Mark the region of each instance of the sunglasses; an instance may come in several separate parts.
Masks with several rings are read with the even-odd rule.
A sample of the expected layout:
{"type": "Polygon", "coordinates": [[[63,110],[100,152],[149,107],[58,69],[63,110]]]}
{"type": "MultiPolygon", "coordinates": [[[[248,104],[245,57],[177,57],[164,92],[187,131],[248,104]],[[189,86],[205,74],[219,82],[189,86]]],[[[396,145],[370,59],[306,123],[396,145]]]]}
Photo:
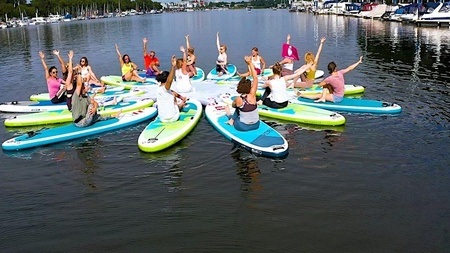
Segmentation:
{"type": "Polygon", "coordinates": [[[50,73],[55,74],[59,73],[57,72],[59,71],[53,71],[50,73]]]}

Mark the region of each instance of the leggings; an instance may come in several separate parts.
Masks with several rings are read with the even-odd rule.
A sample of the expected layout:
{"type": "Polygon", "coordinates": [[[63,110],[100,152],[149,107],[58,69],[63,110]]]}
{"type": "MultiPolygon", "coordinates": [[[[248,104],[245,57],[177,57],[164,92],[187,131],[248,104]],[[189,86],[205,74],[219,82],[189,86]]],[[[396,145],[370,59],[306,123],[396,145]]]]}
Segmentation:
{"type": "Polygon", "coordinates": [[[236,109],[233,114],[232,116],[227,116],[230,118],[234,120],[234,121],[233,125],[236,130],[241,131],[247,131],[254,130],[259,128],[260,123],[259,119],[256,123],[251,124],[247,124],[240,121],[239,112],[239,111],[240,110],[236,109]]]}
{"type": "Polygon", "coordinates": [[[271,90],[269,87],[266,87],[265,91],[261,99],[262,100],[264,105],[268,106],[268,107],[277,109],[286,107],[288,105],[288,101],[283,102],[281,103],[275,102],[271,100],[269,100],[271,99],[266,97],[270,94],[271,90]]]}

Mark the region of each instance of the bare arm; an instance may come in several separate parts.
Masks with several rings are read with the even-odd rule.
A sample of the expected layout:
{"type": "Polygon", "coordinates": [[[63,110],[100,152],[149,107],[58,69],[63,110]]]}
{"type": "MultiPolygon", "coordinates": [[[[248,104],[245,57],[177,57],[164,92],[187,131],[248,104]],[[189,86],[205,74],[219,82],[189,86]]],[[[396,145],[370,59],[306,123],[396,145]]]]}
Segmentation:
{"type": "Polygon", "coordinates": [[[171,85],[173,81],[175,69],[176,63],[176,59],[175,55],[173,55],[171,60],[172,66],[171,70],[170,71],[166,82],[165,85],[166,90],[170,90],[171,85]]]}
{"type": "Polygon", "coordinates": [[[92,79],[94,80],[98,80],[98,79],[92,69],[92,67],[88,66],[88,70],[92,79]]]}
{"type": "Polygon", "coordinates": [[[117,44],[115,44],[116,52],[117,52],[120,64],[121,68],[123,64],[124,64],[121,53],[120,54],[119,48],[117,44]]]}
{"type": "Polygon", "coordinates": [[[98,107],[98,103],[99,102],[95,101],[95,95],[97,94],[94,94],[94,95],[90,97],[90,102],[93,106],[90,111],[91,114],[92,112],[92,114],[96,112],[98,107]]]}
{"type": "Polygon", "coordinates": [[[352,70],[357,67],[360,63],[362,63],[363,56],[360,56],[360,57],[359,61],[351,65],[342,71],[345,73],[346,73],[352,70]]]}
{"type": "Polygon", "coordinates": [[[186,49],[182,46],[180,46],[180,50],[183,54],[183,59],[182,70],[183,74],[185,74],[186,76],[187,72],[188,74],[186,65],[187,59],[186,49]]]}
{"type": "Polygon", "coordinates": [[[65,79],[66,89],[67,89],[71,90],[73,86],[72,82],[73,72],[73,61],[72,63],[73,55],[74,55],[73,51],[69,51],[68,56],[69,59],[68,64],[68,73],[66,81],[65,79]]]}
{"type": "Polygon", "coordinates": [[[185,36],[186,40],[186,49],[189,49],[190,47],[189,39],[189,35],[187,35],[185,36]]]}
{"type": "Polygon", "coordinates": [[[147,38],[144,38],[143,41],[143,53],[145,57],[147,54],[147,42],[148,42],[147,38]]]}
{"type": "Polygon", "coordinates": [[[216,39],[217,49],[219,52],[220,54],[220,45],[219,32],[217,32],[216,39]]]}
{"type": "Polygon", "coordinates": [[[306,64],[299,68],[300,69],[295,70],[295,72],[293,74],[284,76],[283,77],[287,83],[288,80],[296,79],[295,78],[300,76],[302,74],[309,68],[312,66],[312,63],[308,64],[306,64]]]}
{"type": "Polygon", "coordinates": [[[321,87],[322,87],[328,83],[324,80],[324,81],[321,82],[317,85],[321,87]]]}
{"type": "Polygon", "coordinates": [[[261,75],[263,75],[264,70],[266,66],[266,63],[263,57],[261,56],[260,55],[261,69],[261,75]]]}
{"type": "Polygon", "coordinates": [[[323,43],[324,43],[326,39],[327,38],[323,37],[320,42],[320,44],[315,58],[314,63],[315,67],[317,68],[317,67],[319,60],[321,52],[323,47],[323,43]]]}
{"type": "Polygon", "coordinates": [[[250,74],[252,77],[253,78],[252,83],[251,89],[249,94],[256,96],[256,91],[258,87],[258,78],[256,72],[252,63],[252,61],[251,56],[247,56],[244,58],[248,66],[248,67],[250,74]]]}
{"type": "Polygon", "coordinates": [[[61,58],[59,50],[53,50],[53,52],[52,53],[57,57],[59,62],[61,66],[61,70],[63,74],[64,73],[67,71],[66,66],[64,63],[63,59],[61,58]]]}
{"type": "Polygon", "coordinates": [[[288,58],[284,58],[281,62],[278,63],[281,65],[288,63],[292,63],[292,60],[288,58]]]}
{"type": "Polygon", "coordinates": [[[76,77],[76,87],[74,92],[79,96],[80,96],[82,87],[84,84],[83,85],[83,80],[81,76],[81,74],[77,74],[76,77]]]}
{"type": "Polygon", "coordinates": [[[48,72],[48,68],[45,62],[45,54],[41,51],[39,51],[39,55],[41,60],[41,62],[44,68],[45,73],[45,77],[47,80],[50,76],[48,72]]]}

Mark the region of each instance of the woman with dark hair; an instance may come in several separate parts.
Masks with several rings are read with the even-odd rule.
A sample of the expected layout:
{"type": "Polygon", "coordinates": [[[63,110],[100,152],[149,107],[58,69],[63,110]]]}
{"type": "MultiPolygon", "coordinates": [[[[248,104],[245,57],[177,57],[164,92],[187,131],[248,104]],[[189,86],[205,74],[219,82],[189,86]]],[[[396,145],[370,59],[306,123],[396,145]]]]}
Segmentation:
{"type": "Polygon", "coordinates": [[[305,98],[314,99],[318,99],[314,102],[323,102],[328,101],[338,103],[342,101],[344,96],[345,84],[344,74],[345,74],[357,67],[362,62],[363,56],[360,56],[359,61],[351,65],[343,70],[337,70],[337,66],[334,62],[330,62],[327,67],[328,70],[331,75],[323,80],[319,85],[323,87],[323,90],[321,94],[309,95],[303,95],[301,92],[297,91],[297,95],[305,98]]]}
{"type": "Polygon", "coordinates": [[[120,52],[117,44],[115,44],[116,51],[119,57],[120,67],[121,65],[122,79],[124,81],[131,81],[142,82],[142,83],[146,81],[146,79],[140,77],[137,71],[138,67],[137,66],[134,62],[132,62],[128,54],[126,54],[122,56],[120,52]]]}
{"type": "Polygon", "coordinates": [[[87,57],[82,56],[80,60],[78,65],[75,68],[76,71],[81,73],[81,76],[83,81],[85,85],[89,87],[92,83],[93,84],[97,86],[101,86],[103,88],[104,88],[104,84],[97,78],[88,62],[88,61],[87,57]]]}
{"type": "Polygon", "coordinates": [[[256,72],[252,63],[252,56],[245,56],[244,59],[247,64],[250,73],[253,79],[251,81],[245,77],[241,79],[237,86],[237,92],[240,93],[240,96],[236,97],[232,103],[232,107],[236,108],[232,115],[229,106],[225,106],[226,113],[229,119],[228,124],[233,125],[237,131],[247,131],[254,130],[258,128],[260,124],[256,98],[256,92],[258,85],[258,80],[256,72]]]}
{"type": "MultiPolygon", "coordinates": [[[[52,103],[56,104],[66,102],[67,98],[65,94],[66,88],[65,83],[67,82],[65,81],[70,82],[71,77],[66,79],[68,79],[69,80],[64,80],[58,77],[58,69],[54,66],[48,67],[45,61],[45,54],[41,51],[39,51],[39,56],[41,60],[42,64],[44,68],[48,91],[49,93],[49,97],[52,103]]],[[[71,64],[71,60],[70,58],[70,62],[71,64]]],[[[59,51],[58,54],[59,56],[59,51]]]]}
{"type": "Polygon", "coordinates": [[[170,72],[164,71],[157,75],[155,80],[159,82],[159,86],[157,89],[157,98],[158,116],[162,122],[170,122],[177,121],[180,115],[180,111],[184,106],[186,102],[186,97],[182,96],[176,92],[171,90],[171,86],[173,82],[174,76],[177,60],[175,56],[172,56],[171,62],[172,66],[170,72]]]}

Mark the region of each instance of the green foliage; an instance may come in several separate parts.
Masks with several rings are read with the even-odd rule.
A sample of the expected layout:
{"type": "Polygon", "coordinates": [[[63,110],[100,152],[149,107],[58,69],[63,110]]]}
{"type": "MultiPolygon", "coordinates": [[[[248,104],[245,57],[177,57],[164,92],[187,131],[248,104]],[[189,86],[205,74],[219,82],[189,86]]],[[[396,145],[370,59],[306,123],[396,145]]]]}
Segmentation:
{"type": "Polygon", "coordinates": [[[50,14],[54,14],[58,13],[62,15],[68,12],[75,16],[80,15],[82,10],[85,13],[88,10],[99,14],[103,14],[107,12],[114,12],[119,9],[119,3],[121,11],[133,9],[148,11],[152,9],[162,9],[161,3],[157,3],[150,0],[89,0],[31,0],[31,4],[26,4],[27,0],[0,0],[0,17],[3,21],[5,18],[5,14],[7,14],[8,19],[13,17],[17,18],[21,17],[21,13],[29,17],[34,17],[37,11],[39,16],[47,16],[50,14]]]}

